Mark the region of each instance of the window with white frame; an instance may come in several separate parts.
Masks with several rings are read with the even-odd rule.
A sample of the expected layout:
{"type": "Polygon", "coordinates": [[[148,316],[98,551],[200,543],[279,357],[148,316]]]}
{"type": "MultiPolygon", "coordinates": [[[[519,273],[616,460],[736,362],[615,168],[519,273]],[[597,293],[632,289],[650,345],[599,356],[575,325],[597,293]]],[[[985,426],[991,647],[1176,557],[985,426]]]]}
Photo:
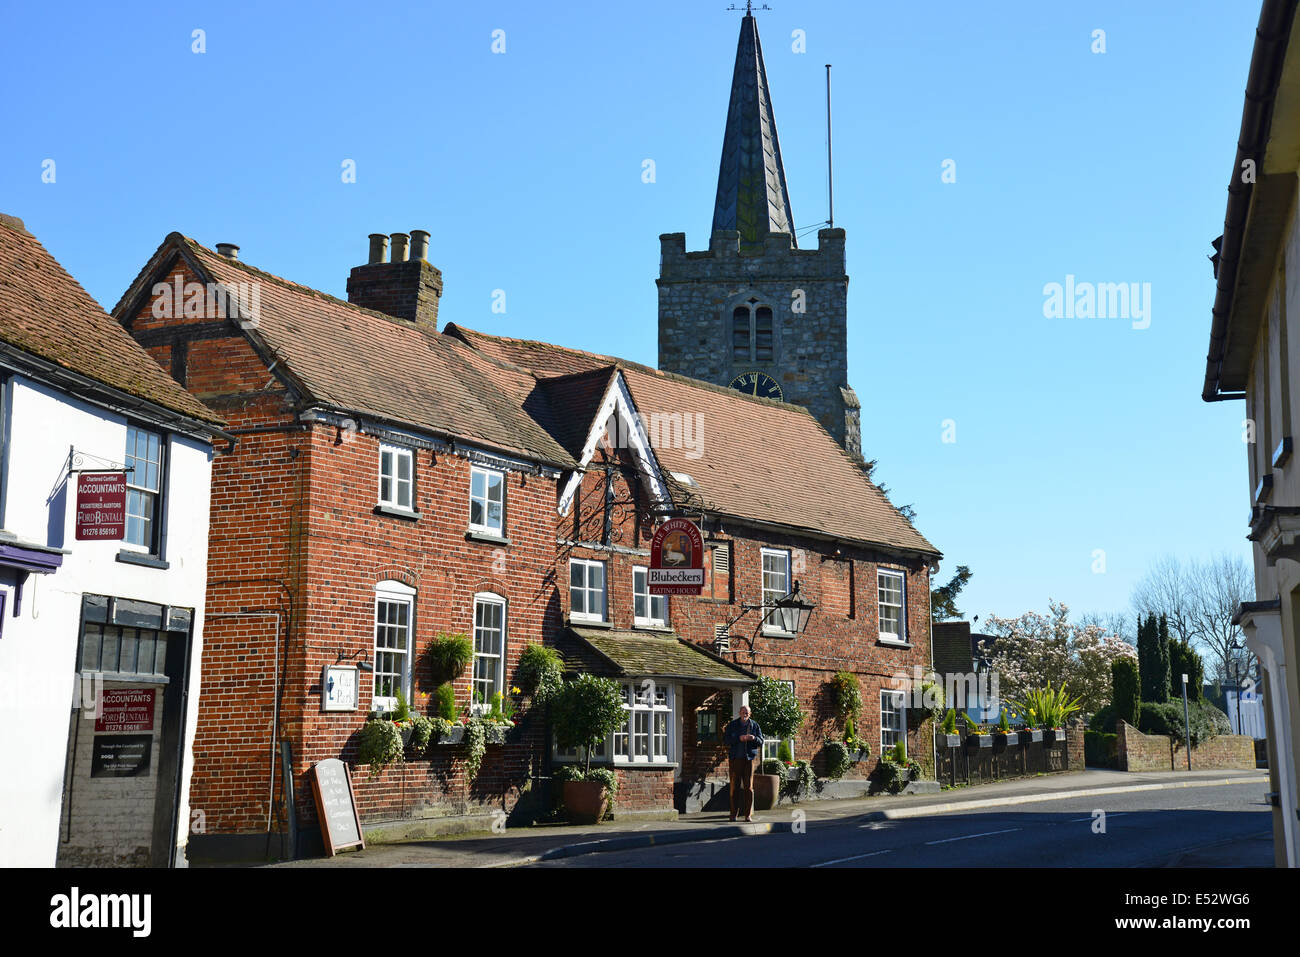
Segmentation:
{"type": "Polygon", "coordinates": [[[881,691],[881,745],[882,751],[893,746],[899,741],[904,739],[906,730],[905,693],[898,691],[881,691]]]}
{"type": "Polygon", "coordinates": [[[127,492],[125,540],[132,544],[145,547],[153,554],[159,551],[159,528],[161,513],[163,465],[163,440],[160,434],[128,425],[125,456],[127,492]]]}
{"type": "Polygon", "coordinates": [[[385,581],[376,586],[375,615],[373,709],[379,711],[392,711],[396,706],[396,698],[399,690],[409,699],[409,684],[415,590],[398,581],[385,581]]]}
{"type": "Polygon", "coordinates": [[[667,596],[651,594],[648,589],[648,567],[634,567],[633,572],[634,596],[634,624],[642,626],[665,626],[667,621],[667,596]]]}
{"type": "Polygon", "coordinates": [[[412,449],[386,444],[380,445],[379,505],[414,512],[413,477],[414,454],[412,449]]]}
{"type": "MultiPolygon", "coordinates": [[[[765,731],[761,757],[763,760],[772,759],[779,759],[780,746],[783,741],[787,744],[792,758],[794,754],[794,738],[781,739],[769,736],[765,731]]],[[[789,687],[793,693],[796,684],[791,680],[781,680],[781,682],[789,687]]]]}
{"type": "MultiPolygon", "coordinates": [[[[762,603],[769,607],[776,601],[789,593],[791,589],[790,551],[763,548],[761,553],[762,563],[762,603]]],[[[763,633],[782,634],[794,634],[797,611],[793,609],[772,609],[766,613],[762,627],[763,633]]]]}
{"type": "Polygon", "coordinates": [[[474,614],[472,698],[475,710],[482,711],[489,708],[496,693],[503,692],[505,651],[506,601],[499,596],[487,592],[475,595],[474,614]]]}
{"type": "MultiPolygon", "coordinates": [[[[651,679],[622,683],[621,691],[626,720],[592,754],[592,760],[607,760],[607,755],[612,753],[614,764],[662,764],[674,761],[675,696],[673,687],[659,684],[651,679]]],[[[560,749],[557,744],[553,753],[557,760],[578,761],[584,758],[584,751],[578,748],[560,749]]]]}
{"type": "Polygon", "coordinates": [[[890,569],[878,569],[879,636],[881,640],[902,643],[906,642],[905,589],[905,573],[890,569]]]}
{"type": "Polygon", "coordinates": [[[470,528],[501,536],[504,535],[505,491],[505,475],[500,471],[474,466],[471,470],[470,528]]]}
{"type": "Polygon", "coordinates": [[[570,616],[572,620],[604,621],[606,616],[606,564],[602,561],[579,559],[570,559],[570,616]]]}

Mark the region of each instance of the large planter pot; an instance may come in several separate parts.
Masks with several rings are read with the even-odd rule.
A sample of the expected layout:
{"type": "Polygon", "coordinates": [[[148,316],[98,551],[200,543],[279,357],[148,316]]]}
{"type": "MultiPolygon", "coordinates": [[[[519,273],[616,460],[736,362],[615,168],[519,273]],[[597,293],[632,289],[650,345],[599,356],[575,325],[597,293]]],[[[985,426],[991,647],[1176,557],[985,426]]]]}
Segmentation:
{"type": "Polygon", "coordinates": [[[574,824],[598,824],[604,814],[605,802],[605,787],[600,781],[566,781],[563,785],[563,798],[569,821],[574,824]]]}
{"type": "Polygon", "coordinates": [[[779,775],[755,774],[753,778],[753,809],[759,811],[770,810],[776,806],[782,779],[779,775]]]}
{"type": "Polygon", "coordinates": [[[1021,737],[1023,743],[1041,743],[1043,740],[1043,731],[1040,729],[1036,729],[1026,732],[1022,732],[1021,737]]]}
{"type": "Polygon", "coordinates": [[[412,725],[409,725],[398,728],[401,737],[404,750],[409,748],[412,737],[414,733],[414,728],[412,725]]]}
{"type": "Polygon", "coordinates": [[[966,746],[972,750],[990,748],[992,747],[992,735],[988,734],[981,734],[977,735],[973,734],[966,737],[966,746]]]}
{"type": "Polygon", "coordinates": [[[456,725],[449,731],[437,739],[436,744],[441,745],[457,745],[463,742],[465,729],[463,725],[456,725]]]}
{"type": "Polygon", "coordinates": [[[948,734],[940,732],[936,734],[936,744],[938,747],[959,748],[962,742],[962,737],[958,734],[948,734]]]}

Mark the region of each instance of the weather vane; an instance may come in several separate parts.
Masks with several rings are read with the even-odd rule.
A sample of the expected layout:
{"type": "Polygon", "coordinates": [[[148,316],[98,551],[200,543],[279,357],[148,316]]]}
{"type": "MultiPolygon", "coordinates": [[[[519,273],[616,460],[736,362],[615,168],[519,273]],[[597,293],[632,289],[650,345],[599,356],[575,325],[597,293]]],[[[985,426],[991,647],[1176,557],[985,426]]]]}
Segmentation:
{"type": "MultiPolygon", "coordinates": [[[[752,4],[752,0],[747,0],[746,5],[744,9],[747,16],[752,16],[753,5],[752,4]]],[[[728,9],[728,11],[738,11],[742,8],[733,3],[728,9]]],[[[764,4],[759,9],[761,10],[770,11],[771,9],[768,5],[764,4]]]]}

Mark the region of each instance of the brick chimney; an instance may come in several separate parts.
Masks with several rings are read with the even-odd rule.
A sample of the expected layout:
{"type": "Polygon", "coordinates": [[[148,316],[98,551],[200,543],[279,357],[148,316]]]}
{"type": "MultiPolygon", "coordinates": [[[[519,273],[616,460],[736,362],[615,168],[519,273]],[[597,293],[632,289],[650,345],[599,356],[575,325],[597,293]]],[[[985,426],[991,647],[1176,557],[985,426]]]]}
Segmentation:
{"type": "Polygon", "coordinates": [[[393,262],[388,261],[389,236],[371,233],[368,264],[352,268],[347,284],[348,302],[375,310],[433,331],[437,329],[438,302],[442,292],[442,273],[426,260],[429,232],[413,229],[410,234],[392,233],[393,262]]]}

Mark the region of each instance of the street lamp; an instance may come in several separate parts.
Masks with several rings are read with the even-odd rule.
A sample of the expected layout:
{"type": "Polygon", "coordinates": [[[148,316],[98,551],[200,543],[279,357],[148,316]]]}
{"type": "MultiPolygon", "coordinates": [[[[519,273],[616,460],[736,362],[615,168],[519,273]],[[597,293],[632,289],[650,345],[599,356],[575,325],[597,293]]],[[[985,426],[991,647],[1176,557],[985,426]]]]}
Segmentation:
{"type": "MultiPolygon", "coordinates": [[[[1233,663],[1235,707],[1237,720],[1237,733],[1240,737],[1242,726],[1241,699],[1241,686],[1239,678],[1239,674],[1240,660],[1238,656],[1233,654],[1233,663]]],[[[1242,643],[1239,641],[1234,641],[1230,647],[1234,652],[1242,650],[1242,643]]]]}
{"type": "MultiPolygon", "coordinates": [[[[740,612],[719,629],[715,640],[722,644],[729,644],[729,632],[731,627],[743,617],[753,611],[766,610],[759,625],[765,622],[772,621],[779,624],[783,630],[793,635],[802,634],[806,628],[815,604],[804,600],[800,594],[800,583],[795,581],[790,592],[772,602],[756,603],[742,603],[740,612]]],[[[752,635],[748,640],[751,652],[753,648],[752,635]]]]}

